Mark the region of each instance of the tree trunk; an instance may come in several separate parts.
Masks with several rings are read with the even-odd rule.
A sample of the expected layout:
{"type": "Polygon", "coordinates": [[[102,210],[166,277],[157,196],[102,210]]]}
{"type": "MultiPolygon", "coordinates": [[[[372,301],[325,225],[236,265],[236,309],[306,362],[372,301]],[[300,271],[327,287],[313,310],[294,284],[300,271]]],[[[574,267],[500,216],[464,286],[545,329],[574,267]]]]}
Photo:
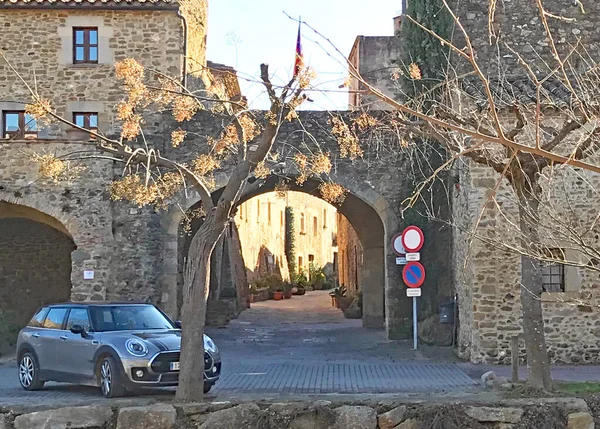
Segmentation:
{"type": "MultiPolygon", "coordinates": [[[[526,350],[528,374],[527,384],[534,388],[552,391],[552,384],[549,361],[544,334],[544,323],[541,296],[543,289],[542,271],[540,261],[526,256],[521,256],[521,283],[520,292],[523,314],[523,327],[526,350]]],[[[530,192],[517,189],[520,204],[519,205],[520,228],[522,233],[523,247],[526,249],[539,244],[539,198],[530,192]]]]}
{"type": "Polygon", "coordinates": [[[201,401],[203,397],[204,351],[203,344],[204,327],[206,314],[206,303],[209,291],[210,275],[210,259],[214,248],[225,228],[226,223],[217,221],[215,214],[210,214],[194,236],[190,244],[184,277],[182,319],[181,366],[176,398],[181,401],[201,401]]]}

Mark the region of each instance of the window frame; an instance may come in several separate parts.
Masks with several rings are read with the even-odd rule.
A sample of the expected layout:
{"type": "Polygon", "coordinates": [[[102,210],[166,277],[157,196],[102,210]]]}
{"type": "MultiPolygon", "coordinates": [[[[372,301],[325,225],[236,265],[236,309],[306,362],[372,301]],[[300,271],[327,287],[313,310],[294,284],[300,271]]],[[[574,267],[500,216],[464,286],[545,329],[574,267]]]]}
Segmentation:
{"type": "Polygon", "coordinates": [[[43,322],[42,327],[44,329],[61,330],[65,330],[65,325],[69,312],[69,308],[67,307],[49,307],[49,309],[43,322]],[[47,327],[46,328],[45,323],[48,319],[48,315],[49,316],[52,310],[65,310],[65,312],[63,318],[62,323],[59,328],[55,328],[47,327]]]}
{"type": "Polygon", "coordinates": [[[98,64],[99,60],[99,38],[98,27],[73,27],[73,64],[98,64]],[[94,44],[90,43],[90,34],[91,30],[96,32],[96,43],[94,44]],[[77,60],[77,48],[83,48],[83,54],[84,58],[81,60],[77,60]],[[78,45],[77,41],[77,32],[83,32],[83,43],[78,45]],[[96,60],[90,60],[91,48],[96,48],[96,60]]]}
{"type": "Polygon", "coordinates": [[[41,307],[41,308],[37,310],[30,320],[27,325],[28,328],[33,328],[40,329],[42,328],[50,309],[49,307],[41,307]],[[39,326],[35,326],[31,323],[37,318],[35,317],[42,314],[43,312],[43,316],[41,319],[40,325],[39,326]]]}
{"type": "MultiPolygon", "coordinates": [[[[565,264],[557,262],[545,264],[541,269],[542,285],[542,291],[548,293],[562,293],[566,291],[566,275],[565,264]],[[558,269],[558,273],[554,272],[553,269],[558,269]],[[559,281],[554,281],[556,277],[559,281]],[[558,290],[556,290],[556,286],[558,286],[558,290]]],[[[564,259],[564,249],[556,248],[547,249],[548,257],[555,259],[564,259]]]]}
{"type": "MultiPolygon", "coordinates": [[[[73,123],[77,125],[77,117],[83,117],[83,121],[84,125],[82,127],[91,132],[98,133],[98,123],[99,117],[98,112],[73,112],[72,117],[73,123]],[[91,117],[95,115],[96,121],[96,126],[94,127],[91,126],[91,117]]],[[[90,138],[93,138],[95,136],[90,135],[90,138]]]]}
{"type": "Polygon", "coordinates": [[[86,312],[88,321],[86,326],[83,327],[86,329],[86,332],[89,332],[93,330],[90,317],[89,310],[87,307],[70,307],[64,322],[64,326],[66,330],[70,330],[69,325],[71,314],[74,310],[82,310],[86,312]]]}
{"type": "Polygon", "coordinates": [[[2,139],[17,139],[21,138],[25,139],[30,138],[38,138],[38,125],[36,120],[30,115],[27,114],[25,110],[2,110],[2,139]],[[18,114],[18,127],[19,127],[17,131],[8,131],[7,126],[8,125],[7,120],[7,115],[13,115],[18,114]],[[28,115],[35,124],[35,131],[27,131],[26,128],[27,124],[31,121],[26,121],[28,115]]]}

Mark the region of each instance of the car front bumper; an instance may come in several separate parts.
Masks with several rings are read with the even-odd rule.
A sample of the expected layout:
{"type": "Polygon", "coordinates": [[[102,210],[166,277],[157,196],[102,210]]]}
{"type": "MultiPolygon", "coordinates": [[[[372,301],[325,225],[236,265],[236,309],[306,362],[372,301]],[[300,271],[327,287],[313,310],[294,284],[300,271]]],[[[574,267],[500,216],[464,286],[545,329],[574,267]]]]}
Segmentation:
{"type": "MultiPolygon", "coordinates": [[[[162,352],[155,355],[150,358],[121,358],[126,384],[130,387],[160,387],[177,386],[179,377],[179,370],[175,370],[171,369],[171,362],[179,362],[179,352],[162,352]],[[141,378],[138,373],[142,374],[141,378]]],[[[208,353],[209,359],[205,358],[205,364],[204,379],[206,383],[215,384],[219,379],[221,372],[221,359],[219,354],[214,354],[208,353]]]]}

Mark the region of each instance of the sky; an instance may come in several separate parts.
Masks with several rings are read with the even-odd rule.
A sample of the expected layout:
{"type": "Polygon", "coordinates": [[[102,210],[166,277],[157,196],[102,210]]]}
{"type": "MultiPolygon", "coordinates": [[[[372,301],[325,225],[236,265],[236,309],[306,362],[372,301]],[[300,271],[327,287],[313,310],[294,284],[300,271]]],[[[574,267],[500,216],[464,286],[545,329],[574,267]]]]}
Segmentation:
{"type": "MultiPolygon", "coordinates": [[[[211,0],[209,4],[208,40],[207,59],[236,68],[242,89],[253,108],[266,108],[268,104],[262,86],[256,82],[259,77],[259,65],[264,62],[269,63],[273,84],[285,84],[291,78],[293,69],[298,23],[287,16],[298,17],[327,37],[344,55],[348,55],[357,35],[380,36],[393,35],[393,18],[401,13],[401,0],[211,0]]],[[[330,92],[314,92],[309,95],[314,101],[302,107],[314,110],[325,110],[346,109],[348,98],[347,91],[338,88],[347,75],[347,68],[340,56],[332,54],[333,49],[327,46],[328,42],[303,25],[302,32],[302,41],[305,63],[314,68],[318,75],[315,85],[330,92]]]]}

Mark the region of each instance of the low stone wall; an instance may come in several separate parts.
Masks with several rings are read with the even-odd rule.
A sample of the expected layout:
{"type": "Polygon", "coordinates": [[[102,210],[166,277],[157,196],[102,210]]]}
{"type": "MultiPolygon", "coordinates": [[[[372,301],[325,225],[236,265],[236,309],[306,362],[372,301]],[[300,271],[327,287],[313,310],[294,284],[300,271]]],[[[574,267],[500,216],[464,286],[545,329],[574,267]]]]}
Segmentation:
{"type": "Polygon", "coordinates": [[[0,429],[235,429],[450,429],[454,428],[477,429],[565,429],[595,429],[594,419],[585,401],[581,399],[555,398],[549,399],[500,401],[493,405],[448,403],[434,404],[423,401],[404,402],[387,400],[377,401],[326,401],[274,403],[270,402],[250,402],[237,404],[228,401],[185,404],[158,403],[142,406],[122,406],[98,405],[62,408],[31,412],[7,411],[0,415],[0,429]]]}

